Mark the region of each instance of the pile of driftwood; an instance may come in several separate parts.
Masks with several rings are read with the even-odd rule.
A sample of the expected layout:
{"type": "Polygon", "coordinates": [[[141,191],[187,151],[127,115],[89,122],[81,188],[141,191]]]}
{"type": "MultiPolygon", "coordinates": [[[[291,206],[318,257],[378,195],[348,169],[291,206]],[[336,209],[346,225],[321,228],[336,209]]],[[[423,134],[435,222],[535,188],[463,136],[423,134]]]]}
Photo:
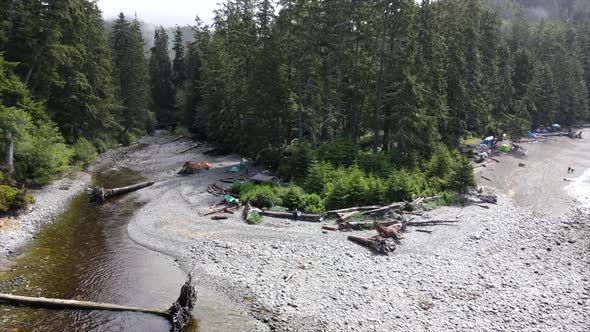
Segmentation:
{"type": "MultiPolygon", "coordinates": [[[[408,215],[421,216],[424,203],[431,202],[440,198],[437,196],[432,197],[419,198],[411,202],[398,202],[385,206],[367,206],[328,211],[324,215],[337,217],[337,226],[324,225],[321,229],[333,231],[343,231],[366,230],[372,229],[376,230],[378,234],[372,237],[348,236],[349,240],[372,249],[378,253],[388,255],[392,253],[403,238],[403,232],[406,232],[408,227],[420,227],[458,223],[458,220],[435,220],[413,221],[416,217],[408,219],[403,216],[408,215]],[[350,219],[356,216],[382,217],[393,214],[396,220],[366,222],[368,221],[351,222],[350,219]]],[[[470,195],[462,197],[466,202],[477,205],[497,203],[497,197],[492,195],[470,195]]],[[[418,229],[417,232],[432,233],[430,230],[418,229]]]]}
{"type": "MultiPolygon", "coordinates": [[[[211,184],[207,187],[207,192],[217,197],[223,196],[227,194],[229,194],[225,191],[226,190],[215,183],[211,184]]],[[[233,194],[231,194],[232,196],[237,197],[237,195],[233,194]]]]}

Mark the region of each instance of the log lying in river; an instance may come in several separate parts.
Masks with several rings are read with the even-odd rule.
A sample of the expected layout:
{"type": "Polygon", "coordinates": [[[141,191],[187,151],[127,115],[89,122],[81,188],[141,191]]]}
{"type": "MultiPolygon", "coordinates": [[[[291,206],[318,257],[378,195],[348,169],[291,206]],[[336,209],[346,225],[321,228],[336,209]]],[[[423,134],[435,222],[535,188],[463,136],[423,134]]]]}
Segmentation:
{"type": "Polygon", "coordinates": [[[150,181],[144,182],[124,187],[109,189],[105,189],[99,186],[95,187],[94,189],[90,188],[86,189],[87,193],[91,196],[91,201],[96,201],[101,202],[105,200],[106,198],[114,196],[120,195],[141,189],[152,185],[156,182],[150,181]]]}
{"type": "Polygon", "coordinates": [[[159,316],[167,319],[172,325],[172,331],[179,331],[191,321],[191,313],[197,298],[197,293],[192,280],[192,272],[182,287],[178,298],[168,310],[159,310],[105,303],[72,300],[22,296],[9,294],[4,294],[0,293],[0,303],[4,303],[13,305],[34,307],[50,309],[70,309],[93,310],[122,311],[145,313],[159,316]]]}
{"type": "Polygon", "coordinates": [[[83,301],[69,300],[38,297],[33,297],[5,294],[0,294],[0,303],[4,303],[52,309],[75,309],[96,310],[119,311],[127,311],[145,313],[157,315],[169,319],[172,317],[168,310],[158,310],[135,307],[114,304],[83,301]]]}

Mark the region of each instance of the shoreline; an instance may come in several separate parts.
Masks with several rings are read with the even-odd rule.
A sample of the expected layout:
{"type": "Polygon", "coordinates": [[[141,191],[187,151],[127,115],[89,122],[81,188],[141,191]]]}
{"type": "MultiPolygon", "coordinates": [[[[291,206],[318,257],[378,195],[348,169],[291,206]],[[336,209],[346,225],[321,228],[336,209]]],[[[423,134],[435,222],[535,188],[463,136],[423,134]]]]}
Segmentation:
{"type": "MultiPolygon", "coordinates": [[[[30,205],[28,209],[15,217],[9,217],[4,220],[8,220],[0,229],[0,259],[8,259],[28,245],[44,225],[53,223],[56,217],[65,210],[72,199],[86,188],[91,183],[91,177],[90,172],[82,171],[78,171],[68,174],[38,189],[29,190],[35,199],[35,203],[30,205]]],[[[0,262],[0,266],[5,265],[0,262]]]]}
{"type": "Polygon", "coordinates": [[[427,213],[427,218],[436,219],[454,218],[462,213],[461,222],[453,226],[432,228],[433,234],[413,232],[405,234],[407,239],[391,257],[377,256],[346,239],[348,233],[322,233],[318,224],[294,222],[267,218],[259,225],[246,225],[237,213],[227,220],[215,221],[202,215],[219,199],[205,192],[207,185],[227,176],[226,170],[240,160],[238,156],[213,157],[201,155],[206,146],[181,156],[176,154],[190,143],[154,145],[153,138],[146,138],[144,148],[125,153],[125,164],[158,181],[154,186],[135,193],[145,203],[128,224],[129,236],[137,243],[175,258],[186,272],[195,268],[199,283],[224,294],[230,300],[243,307],[244,311],[273,330],[294,331],[387,330],[402,328],[412,331],[493,328],[501,330],[550,329],[567,324],[575,331],[582,331],[589,321],[586,271],[589,254],[589,215],[581,209],[572,208],[559,215],[515,205],[519,201],[503,193],[497,206],[486,209],[474,206],[441,208],[427,213]],[[207,160],[213,164],[212,170],[189,176],[179,176],[175,174],[185,160],[207,160]]]}
{"type": "MultiPolygon", "coordinates": [[[[586,274],[590,260],[590,213],[569,201],[566,212],[558,215],[521,205],[517,198],[494,186],[488,188],[500,194],[498,204],[486,210],[476,206],[440,208],[426,213],[425,218],[444,220],[462,215],[460,222],[452,226],[433,227],[432,235],[411,231],[391,257],[377,256],[346,239],[347,232],[321,232],[319,224],[287,221],[265,217],[261,225],[246,225],[238,212],[227,220],[215,221],[202,215],[220,199],[207,193],[207,185],[227,176],[226,171],[241,159],[236,155],[215,157],[203,155],[206,145],[185,154],[177,154],[192,144],[189,140],[168,144],[168,137],[143,137],[139,144],[107,151],[95,164],[94,168],[123,167],[134,169],[150,180],[157,181],[155,185],[133,193],[144,205],[134,214],[127,227],[129,239],[141,246],[169,256],[187,273],[195,268],[199,288],[203,289],[203,302],[207,302],[209,289],[219,294],[235,312],[219,312],[220,317],[224,315],[246,317],[243,331],[303,331],[386,330],[405,329],[410,331],[476,329],[520,330],[530,328],[547,330],[568,324],[573,331],[583,331],[590,320],[590,295],[587,290],[590,283],[586,274]],[[186,160],[208,160],[214,169],[188,177],[175,174],[186,160]]],[[[79,187],[75,192],[71,187],[67,198],[60,195],[58,180],[47,197],[64,199],[52,205],[54,218],[87,183],[83,178],[75,182],[79,187]]],[[[201,327],[208,331],[222,331],[211,322],[201,327]]],[[[509,168],[513,163],[502,159],[500,165],[509,168]]],[[[204,314],[196,308],[195,317],[204,314]]],[[[515,171],[504,169],[499,175],[515,171]]],[[[373,234],[355,231],[354,235],[373,234]]]]}

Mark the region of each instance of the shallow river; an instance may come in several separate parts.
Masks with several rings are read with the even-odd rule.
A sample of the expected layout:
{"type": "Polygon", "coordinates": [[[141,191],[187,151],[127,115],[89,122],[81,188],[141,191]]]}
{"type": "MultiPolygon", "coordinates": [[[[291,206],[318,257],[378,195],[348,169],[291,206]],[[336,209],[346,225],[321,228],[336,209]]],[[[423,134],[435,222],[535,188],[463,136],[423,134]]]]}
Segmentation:
{"type": "MultiPolygon", "coordinates": [[[[81,194],[74,199],[68,210],[59,217],[54,224],[45,226],[33,242],[16,260],[12,271],[0,275],[0,292],[24,295],[86,300],[152,308],[168,308],[177,297],[185,276],[171,258],[141,247],[130,240],[127,233],[127,222],[142,204],[128,196],[112,199],[102,205],[89,203],[86,194],[81,194]]],[[[59,311],[40,309],[18,308],[0,305],[0,331],[168,331],[170,327],[165,319],[147,314],[118,312],[69,310],[59,311]]],[[[124,168],[95,174],[94,183],[110,188],[124,186],[144,180],[136,173],[124,168]]],[[[195,323],[185,331],[197,331],[195,323]]]]}

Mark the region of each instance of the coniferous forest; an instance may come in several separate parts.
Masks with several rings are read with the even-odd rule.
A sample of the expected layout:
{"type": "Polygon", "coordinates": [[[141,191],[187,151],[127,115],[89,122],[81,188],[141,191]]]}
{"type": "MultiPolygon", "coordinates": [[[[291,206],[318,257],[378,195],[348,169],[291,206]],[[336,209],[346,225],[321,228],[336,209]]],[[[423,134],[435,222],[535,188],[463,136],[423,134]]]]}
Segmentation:
{"type": "Polygon", "coordinates": [[[584,0],[438,0],[425,0],[419,5],[413,0],[224,0],[210,26],[196,19],[192,40],[186,43],[180,26],[171,36],[163,26],[155,31],[154,46],[145,53],[140,18],[120,15],[108,29],[95,0],[4,0],[0,2],[0,136],[14,142],[16,180],[41,185],[74,164],[86,164],[117,143],[130,144],[141,135],[162,128],[216,144],[223,150],[238,152],[279,171],[285,177],[302,184],[311,175],[321,176],[332,168],[347,167],[353,178],[356,171],[392,182],[425,173],[431,186],[443,188],[461,180],[452,178],[446,159],[460,172],[467,172],[465,163],[454,150],[466,139],[492,134],[522,135],[532,128],[558,123],[566,127],[590,120],[588,108],[590,73],[590,3],[584,0]],[[546,8],[543,13],[530,11],[531,6],[546,8]]]}

